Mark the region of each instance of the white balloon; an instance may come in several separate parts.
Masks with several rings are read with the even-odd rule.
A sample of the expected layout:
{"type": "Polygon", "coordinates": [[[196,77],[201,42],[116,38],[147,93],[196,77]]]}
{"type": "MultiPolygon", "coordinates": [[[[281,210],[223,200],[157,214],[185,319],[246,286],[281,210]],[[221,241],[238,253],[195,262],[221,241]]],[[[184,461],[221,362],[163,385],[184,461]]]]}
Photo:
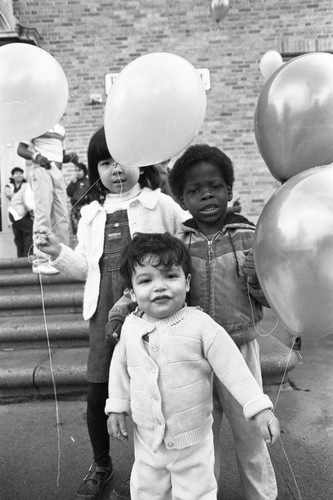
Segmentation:
{"type": "Polygon", "coordinates": [[[263,55],[260,61],[259,66],[261,72],[264,78],[267,79],[283,64],[283,60],[281,54],[278,52],[274,50],[270,50],[263,55]]]}
{"type": "Polygon", "coordinates": [[[165,161],[176,155],[186,148],[194,139],[204,119],[206,108],[206,93],[200,76],[198,72],[189,61],[177,55],[169,53],[151,53],[140,57],[131,62],[123,69],[112,87],[107,99],[104,119],[106,142],[113,159],[121,164],[132,167],[145,166],[165,161]]]}
{"type": "Polygon", "coordinates": [[[48,130],[58,122],[66,109],[69,93],[67,80],[64,71],[54,57],[41,48],[26,43],[13,43],[0,47],[0,142],[13,142],[25,140],[29,140],[42,134],[48,130]]]}

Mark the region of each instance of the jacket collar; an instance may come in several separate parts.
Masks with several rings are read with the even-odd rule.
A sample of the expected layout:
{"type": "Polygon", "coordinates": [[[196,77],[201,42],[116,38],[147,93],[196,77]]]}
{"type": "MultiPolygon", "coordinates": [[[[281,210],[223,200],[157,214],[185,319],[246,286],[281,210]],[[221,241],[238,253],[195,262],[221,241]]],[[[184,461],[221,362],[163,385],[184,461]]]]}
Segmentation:
{"type": "MultiPolygon", "coordinates": [[[[225,219],[224,224],[221,228],[222,229],[236,228],[253,229],[255,228],[255,224],[254,224],[245,217],[241,215],[230,212],[228,212],[225,219]]],[[[187,220],[181,225],[182,229],[186,232],[194,232],[198,233],[200,232],[197,225],[196,221],[192,218],[187,220]]]]}
{"type": "Polygon", "coordinates": [[[170,327],[182,321],[184,317],[187,313],[187,307],[186,302],[182,308],[170,317],[161,320],[155,323],[151,323],[142,318],[144,313],[138,306],[136,309],[129,317],[131,322],[133,326],[132,331],[137,335],[142,336],[155,330],[156,326],[161,326],[164,328],[170,327]]]}
{"type": "Polygon", "coordinates": [[[144,207],[150,209],[154,209],[157,203],[160,196],[161,190],[160,188],[154,190],[150,189],[152,188],[144,187],[141,192],[137,199],[144,207]]]}
{"type": "MultiPolygon", "coordinates": [[[[160,188],[153,190],[147,187],[144,187],[138,197],[130,203],[140,202],[144,207],[150,209],[154,209],[158,201],[161,192],[160,188]]],[[[83,221],[89,224],[96,216],[100,212],[105,213],[104,207],[96,200],[81,208],[81,213],[83,221]]]]}

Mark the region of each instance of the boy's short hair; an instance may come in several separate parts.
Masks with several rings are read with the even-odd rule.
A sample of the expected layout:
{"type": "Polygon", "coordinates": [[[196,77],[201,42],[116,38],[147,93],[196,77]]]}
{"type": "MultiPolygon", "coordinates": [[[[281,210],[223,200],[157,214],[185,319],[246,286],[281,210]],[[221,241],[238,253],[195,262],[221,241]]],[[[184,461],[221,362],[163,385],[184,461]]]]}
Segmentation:
{"type": "Polygon", "coordinates": [[[214,165],[219,169],[222,176],[227,185],[228,186],[232,187],[234,182],[234,169],[231,159],[222,151],[218,148],[205,144],[200,145],[195,145],[191,146],[177,159],[168,176],[169,183],[173,196],[178,200],[182,197],[185,183],[187,179],[189,168],[201,162],[209,163],[214,165]]]}
{"type": "Polygon", "coordinates": [[[146,265],[145,258],[148,254],[158,258],[157,263],[154,258],[153,266],[164,269],[169,269],[174,265],[181,266],[186,277],[191,273],[191,257],[187,248],[179,239],[172,236],[168,233],[135,233],[131,241],[122,253],[120,267],[120,273],[124,280],[127,287],[132,289],[132,280],[136,266],[146,265]]]}
{"type": "Polygon", "coordinates": [[[20,174],[24,174],[24,170],[22,168],[18,167],[14,167],[11,171],[11,175],[13,175],[17,172],[22,173],[20,174]]]}

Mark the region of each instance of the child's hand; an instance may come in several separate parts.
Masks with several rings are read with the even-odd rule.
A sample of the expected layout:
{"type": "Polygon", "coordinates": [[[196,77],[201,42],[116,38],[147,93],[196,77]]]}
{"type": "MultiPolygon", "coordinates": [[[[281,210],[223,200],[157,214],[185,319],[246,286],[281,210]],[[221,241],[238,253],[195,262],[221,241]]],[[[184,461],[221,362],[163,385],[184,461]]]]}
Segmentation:
{"type": "Polygon", "coordinates": [[[246,275],[247,275],[249,283],[255,285],[259,283],[256,272],[255,267],[253,249],[250,249],[247,254],[243,265],[243,270],[246,275]]]}
{"type": "Polygon", "coordinates": [[[45,253],[49,255],[54,259],[55,259],[59,256],[61,249],[60,243],[55,235],[46,227],[40,226],[34,233],[33,237],[34,243],[38,249],[45,253]]]}
{"type": "Polygon", "coordinates": [[[270,445],[274,445],[280,435],[280,426],[279,421],[271,410],[267,409],[258,413],[254,418],[258,426],[263,438],[268,446],[270,445]]]}
{"type": "Polygon", "coordinates": [[[116,439],[123,443],[127,442],[128,436],[126,425],[126,413],[111,413],[108,418],[107,423],[107,427],[109,435],[115,439],[116,439]]]}

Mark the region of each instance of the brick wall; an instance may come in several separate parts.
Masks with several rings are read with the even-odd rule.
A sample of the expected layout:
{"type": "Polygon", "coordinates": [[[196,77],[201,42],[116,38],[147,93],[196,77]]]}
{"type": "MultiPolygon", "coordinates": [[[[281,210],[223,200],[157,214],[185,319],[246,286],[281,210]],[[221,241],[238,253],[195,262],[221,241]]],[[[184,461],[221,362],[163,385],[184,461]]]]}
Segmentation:
{"type": "MultiPolygon", "coordinates": [[[[279,184],[270,174],[258,151],[253,130],[253,119],[256,103],[264,81],[259,70],[259,62],[263,54],[269,50],[276,50],[281,53],[333,50],[332,32],[333,6],[332,0],[313,2],[306,0],[230,0],[230,8],[228,16],[218,24],[209,16],[209,0],[126,0],[101,1],[97,0],[40,1],[18,0],[13,3],[14,13],[21,25],[37,28],[42,37],[40,46],[51,53],[61,64],[67,76],[70,89],[69,103],[63,121],[67,131],[67,151],[74,150],[80,154],[80,160],[86,162],[86,149],[90,135],[103,121],[105,97],[104,88],[104,74],[110,72],[118,72],[129,62],[139,56],[154,51],[174,52],[190,61],[196,67],[210,68],[212,89],[206,93],[208,100],[206,119],[195,142],[205,142],[222,148],[232,159],[235,165],[236,180],[233,197],[241,199],[243,210],[252,220],[256,220],[264,204],[279,184]],[[104,103],[93,105],[89,104],[89,93],[103,93],[104,103]]],[[[72,168],[65,167],[68,180],[72,177],[72,168]]]]}

